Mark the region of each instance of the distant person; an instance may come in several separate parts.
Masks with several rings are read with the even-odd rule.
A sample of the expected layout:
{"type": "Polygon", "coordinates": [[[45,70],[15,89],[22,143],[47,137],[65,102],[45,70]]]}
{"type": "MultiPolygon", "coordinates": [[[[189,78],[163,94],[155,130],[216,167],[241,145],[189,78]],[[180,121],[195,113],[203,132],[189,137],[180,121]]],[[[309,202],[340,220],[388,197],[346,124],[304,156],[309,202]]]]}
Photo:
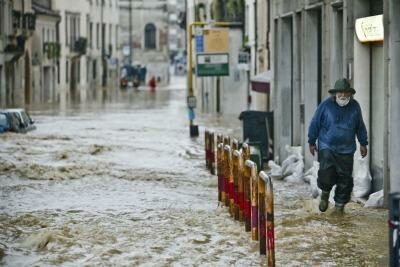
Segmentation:
{"type": "Polygon", "coordinates": [[[356,92],[350,85],[349,81],[343,78],[336,81],[334,88],[328,91],[333,95],[321,103],[318,107],[309,126],[308,139],[310,153],[313,155],[318,151],[318,159],[320,163],[320,167],[318,174],[317,185],[322,191],[319,207],[320,212],[324,212],[328,209],[330,191],[335,184],[336,186],[334,199],[335,201],[335,213],[343,214],[345,205],[350,201],[353,185],[353,157],[356,150],[355,136],[360,144],[360,152],[362,157],[367,156],[368,134],[362,116],[362,112],[359,104],[353,97],[356,92]],[[318,148],[315,142],[318,140],[318,148]]]}
{"type": "Polygon", "coordinates": [[[149,85],[150,89],[151,92],[155,92],[156,86],[156,79],[153,75],[149,81],[149,85]]]}

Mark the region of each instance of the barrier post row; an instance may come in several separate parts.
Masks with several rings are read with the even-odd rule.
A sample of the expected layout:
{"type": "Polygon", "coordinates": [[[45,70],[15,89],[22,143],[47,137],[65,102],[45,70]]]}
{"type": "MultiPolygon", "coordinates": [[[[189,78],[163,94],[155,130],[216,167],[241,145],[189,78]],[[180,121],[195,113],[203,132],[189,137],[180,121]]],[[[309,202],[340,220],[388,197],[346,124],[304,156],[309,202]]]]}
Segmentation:
{"type": "Polygon", "coordinates": [[[390,265],[392,267],[399,267],[400,265],[400,208],[400,192],[394,192],[389,194],[389,243],[390,265]]]}
{"type": "Polygon", "coordinates": [[[251,226],[252,240],[258,240],[258,189],[257,182],[258,178],[257,171],[257,165],[252,161],[248,160],[245,162],[246,166],[247,166],[251,168],[250,176],[250,180],[251,202],[251,226]]]}
{"type": "Polygon", "coordinates": [[[233,216],[234,218],[234,207],[235,203],[234,198],[235,200],[234,191],[234,186],[233,167],[233,157],[232,148],[229,146],[225,146],[225,150],[228,151],[228,160],[227,162],[228,166],[227,170],[228,174],[227,173],[228,181],[229,200],[230,198],[229,205],[229,212],[232,218],[233,216]]]}
{"type": "Polygon", "coordinates": [[[247,144],[243,144],[242,150],[243,162],[243,174],[242,178],[243,186],[243,213],[245,224],[245,231],[250,233],[251,229],[251,192],[250,183],[252,168],[251,166],[247,166],[247,161],[251,161],[249,159],[249,147],[247,144]]]}
{"type": "Polygon", "coordinates": [[[216,168],[215,159],[215,136],[214,132],[211,132],[210,137],[210,171],[212,175],[215,175],[215,166],[216,168]]]}
{"type": "Polygon", "coordinates": [[[241,175],[240,170],[240,166],[241,154],[238,150],[234,150],[233,153],[233,169],[234,189],[234,204],[233,208],[234,218],[235,220],[239,220],[239,209],[240,205],[239,196],[239,176],[241,175]]]}
{"type": "Polygon", "coordinates": [[[205,139],[204,138],[205,146],[205,156],[206,164],[206,168],[209,169],[209,152],[208,141],[209,131],[207,130],[205,130],[205,135],[204,133],[205,139]]]}
{"type": "Polygon", "coordinates": [[[231,196],[230,177],[231,170],[231,153],[230,149],[231,150],[229,145],[225,145],[224,148],[224,167],[225,187],[225,197],[226,195],[225,202],[225,207],[226,205],[229,209],[230,208],[231,196]]]}
{"type": "Polygon", "coordinates": [[[265,202],[266,200],[265,195],[266,185],[265,187],[267,177],[265,177],[265,173],[264,172],[260,172],[258,178],[258,214],[259,236],[259,248],[261,256],[266,254],[266,220],[265,216],[266,212],[266,207],[265,202]]]}
{"type": "Polygon", "coordinates": [[[225,198],[224,182],[223,167],[223,143],[218,143],[217,148],[217,167],[218,187],[218,201],[220,202],[224,202],[225,198]]]}
{"type": "Polygon", "coordinates": [[[264,213],[266,214],[266,235],[268,255],[267,260],[269,267],[275,267],[275,246],[274,223],[274,201],[273,186],[271,177],[267,175],[264,171],[260,171],[260,177],[262,177],[265,182],[265,209],[264,213]]]}
{"type": "Polygon", "coordinates": [[[240,155],[238,165],[237,181],[238,199],[238,206],[239,214],[238,214],[240,223],[241,222],[244,222],[245,218],[244,217],[244,174],[243,153],[240,153],[240,155]]]}

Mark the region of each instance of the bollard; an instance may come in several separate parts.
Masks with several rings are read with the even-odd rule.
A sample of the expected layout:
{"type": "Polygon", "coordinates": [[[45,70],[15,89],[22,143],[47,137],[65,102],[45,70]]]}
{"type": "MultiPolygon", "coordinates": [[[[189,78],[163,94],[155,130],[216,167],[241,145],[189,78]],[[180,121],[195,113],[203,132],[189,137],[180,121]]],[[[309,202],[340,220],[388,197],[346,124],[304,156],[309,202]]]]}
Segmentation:
{"type": "Polygon", "coordinates": [[[221,170],[222,164],[223,147],[222,140],[222,135],[218,134],[217,137],[217,151],[216,158],[217,156],[216,162],[217,160],[216,172],[218,180],[218,201],[221,202],[222,200],[222,176],[223,178],[222,172],[222,168],[221,170]]]}
{"type": "Polygon", "coordinates": [[[253,161],[247,160],[245,163],[246,166],[250,168],[250,179],[251,203],[251,224],[252,240],[258,240],[258,192],[257,179],[258,181],[257,172],[257,166],[253,161]]]}
{"type": "Polygon", "coordinates": [[[225,147],[226,145],[230,145],[230,137],[225,136],[223,139],[223,168],[224,182],[225,198],[224,200],[225,206],[229,207],[229,200],[230,202],[229,193],[229,187],[228,189],[229,182],[228,169],[228,157],[225,152],[225,147]]]}
{"type": "Polygon", "coordinates": [[[210,171],[212,175],[215,175],[215,166],[216,168],[215,159],[215,136],[214,132],[211,132],[209,139],[210,139],[210,171]]]}
{"type": "Polygon", "coordinates": [[[231,184],[230,182],[231,178],[231,149],[229,145],[225,145],[224,148],[224,167],[225,187],[226,196],[225,201],[225,205],[230,209],[232,195],[231,184]]]}
{"type": "Polygon", "coordinates": [[[239,197],[239,189],[238,191],[239,185],[239,176],[241,176],[240,170],[241,158],[241,154],[238,150],[234,150],[233,153],[233,175],[234,187],[234,191],[233,196],[234,194],[234,203],[233,210],[234,218],[235,220],[239,220],[239,208],[240,204],[239,197]]]}
{"type": "Polygon", "coordinates": [[[268,179],[264,180],[266,181],[265,195],[265,199],[266,227],[267,247],[268,253],[268,266],[270,267],[274,267],[275,265],[275,246],[274,223],[274,201],[273,186],[271,177],[267,175],[262,171],[261,174],[262,175],[268,179]]]}
{"type": "Polygon", "coordinates": [[[242,178],[243,186],[243,215],[245,223],[245,231],[250,233],[251,229],[251,190],[250,185],[251,169],[251,165],[250,167],[246,165],[247,160],[249,160],[249,147],[247,144],[243,144],[242,150],[243,164],[243,174],[242,178]]]}
{"type": "Polygon", "coordinates": [[[266,208],[265,201],[266,201],[265,194],[266,187],[265,185],[268,178],[268,177],[262,170],[259,174],[258,179],[258,214],[259,236],[259,248],[261,256],[266,254],[266,220],[265,216],[266,212],[266,208]]]}
{"type": "Polygon", "coordinates": [[[239,144],[238,140],[234,138],[232,141],[232,151],[238,150],[239,148],[239,144]]]}
{"type": "Polygon", "coordinates": [[[237,181],[237,189],[238,199],[237,197],[238,203],[237,202],[238,208],[238,214],[240,223],[245,221],[244,212],[244,175],[245,175],[244,171],[243,156],[241,152],[240,154],[238,166],[237,181]]]}
{"type": "Polygon", "coordinates": [[[390,265],[392,267],[399,267],[400,265],[400,227],[400,192],[389,193],[389,243],[390,265]]]}
{"type": "Polygon", "coordinates": [[[226,169],[227,173],[226,179],[228,182],[228,187],[229,203],[228,201],[229,212],[232,217],[234,216],[234,188],[233,169],[232,150],[230,146],[226,144],[224,148],[226,153],[224,155],[228,158],[226,162],[227,166],[226,169]]]}
{"type": "Polygon", "coordinates": [[[224,202],[225,198],[224,182],[223,167],[223,143],[219,143],[217,147],[217,167],[218,187],[218,201],[220,202],[224,202]]]}
{"type": "Polygon", "coordinates": [[[208,142],[209,131],[207,130],[205,130],[205,135],[204,133],[205,139],[204,138],[205,146],[205,153],[206,167],[208,170],[209,166],[209,157],[208,142]]]}

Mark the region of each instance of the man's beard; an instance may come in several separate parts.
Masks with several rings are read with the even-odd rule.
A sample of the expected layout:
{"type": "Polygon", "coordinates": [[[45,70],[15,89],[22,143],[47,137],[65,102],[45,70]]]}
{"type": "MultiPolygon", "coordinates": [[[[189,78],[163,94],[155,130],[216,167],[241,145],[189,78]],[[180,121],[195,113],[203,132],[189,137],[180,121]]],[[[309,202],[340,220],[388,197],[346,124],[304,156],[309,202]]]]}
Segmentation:
{"type": "Polygon", "coordinates": [[[336,97],[336,101],[338,105],[342,107],[347,105],[349,102],[351,98],[352,97],[336,97]]]}

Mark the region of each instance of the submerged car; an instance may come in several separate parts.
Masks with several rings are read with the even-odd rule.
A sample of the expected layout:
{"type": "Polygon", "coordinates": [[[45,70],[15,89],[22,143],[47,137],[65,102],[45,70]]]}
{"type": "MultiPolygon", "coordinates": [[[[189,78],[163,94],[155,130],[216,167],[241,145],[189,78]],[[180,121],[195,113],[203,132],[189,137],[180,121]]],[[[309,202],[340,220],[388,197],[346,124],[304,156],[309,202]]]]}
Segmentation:
{"type": "Polygon", "coordinates": [[[34,122],[29,115],[24,109],[3,109],[5,110],[0,110],[0,133],[8,131],[20,133],[25,133],[36,129],[36,126],[34,126],[34,122]]]}

